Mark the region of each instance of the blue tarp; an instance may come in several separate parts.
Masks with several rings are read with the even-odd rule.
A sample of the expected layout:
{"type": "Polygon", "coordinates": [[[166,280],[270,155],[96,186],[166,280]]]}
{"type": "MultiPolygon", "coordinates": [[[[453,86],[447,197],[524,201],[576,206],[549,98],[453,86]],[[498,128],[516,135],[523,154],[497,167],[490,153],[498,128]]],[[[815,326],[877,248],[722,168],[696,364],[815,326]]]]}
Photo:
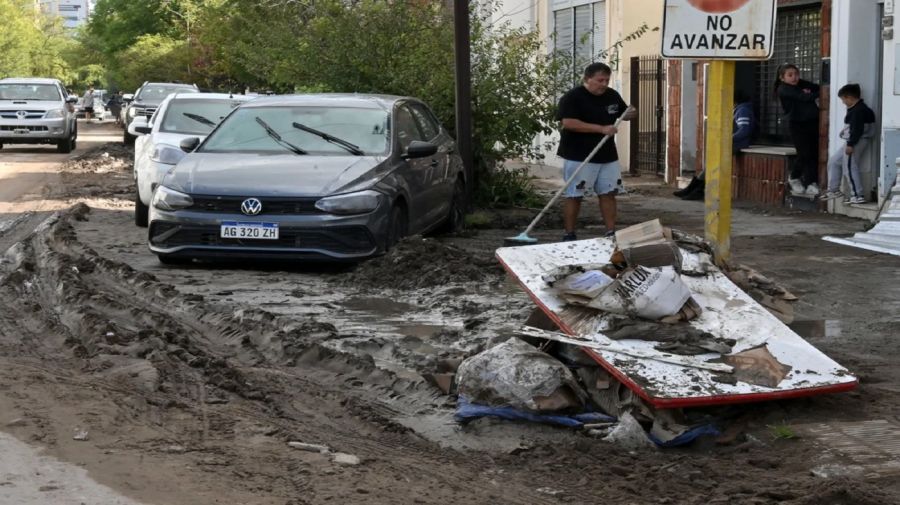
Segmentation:
{"type": "MultiPolygon", "coordinates": [[[[463,423],[483,417],[495,417],[508,420],[517,420],[535,422],[575,428],[580,428],[585,424],[609,422],[616,422],[617,418],[597,412],[589,412],[571,415],[555,415],[537,414],[508,407],[493,407],[471,403],[466,397],[459,395],[455,417],[458,422],[463,423]]],[[[674,447],[688,444],[701,436],[707,435],[716,436],[721,433],[713,424],[706,424],[692,428],[666,443],[647,433],[648,438],[660,447],[674,447]]]]}
{"type": "Polygon", "coordinates": [[[579,428],[585,424],[607,422],[615,422],[616,418],[601,413],[591,412],[572,415],[553,415],[537,414],[509,407],[493,407],[471,403],[462,395],[458,397],[457,411],[454,417],[457,421],[462,423],[483,417],[496,417],[509,420],[521,420],[579,428]]]}

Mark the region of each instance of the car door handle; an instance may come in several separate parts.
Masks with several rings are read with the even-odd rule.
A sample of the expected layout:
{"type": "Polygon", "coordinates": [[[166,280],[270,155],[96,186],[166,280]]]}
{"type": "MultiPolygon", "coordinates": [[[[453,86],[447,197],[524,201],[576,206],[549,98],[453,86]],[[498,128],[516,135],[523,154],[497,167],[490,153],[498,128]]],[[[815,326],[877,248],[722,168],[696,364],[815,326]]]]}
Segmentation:
{"type": "Polygon", "coordinates": [[[438,166],[438,162],[436,159],[432,159],[429,165],[432,167],[436,167],[438,166]]]}

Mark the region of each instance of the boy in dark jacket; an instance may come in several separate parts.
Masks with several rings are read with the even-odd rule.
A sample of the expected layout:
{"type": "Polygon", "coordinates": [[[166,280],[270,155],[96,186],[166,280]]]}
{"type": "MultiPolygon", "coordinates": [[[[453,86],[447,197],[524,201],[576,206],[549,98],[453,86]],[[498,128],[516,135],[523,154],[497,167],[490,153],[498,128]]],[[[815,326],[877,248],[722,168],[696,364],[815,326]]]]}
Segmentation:
{"type": "Polygon", "coordinates": [[[829,157],[828,168],[828,190],[821,195],[821,199],[835,199],[845,196],[840,190],[842,175],[847,177],[850,194],[848,200],[844,203],[858,204],[865,203],[865,189],[863,188],[858,161],[868,146],[875,133],[875,114],[864,102],[861,97],[861,90],[859,84],[847,84],[838,90],[838,96],[848,109],[844,121],[845,125],[840,134],[840,138],[846,141],[829,157]]]}

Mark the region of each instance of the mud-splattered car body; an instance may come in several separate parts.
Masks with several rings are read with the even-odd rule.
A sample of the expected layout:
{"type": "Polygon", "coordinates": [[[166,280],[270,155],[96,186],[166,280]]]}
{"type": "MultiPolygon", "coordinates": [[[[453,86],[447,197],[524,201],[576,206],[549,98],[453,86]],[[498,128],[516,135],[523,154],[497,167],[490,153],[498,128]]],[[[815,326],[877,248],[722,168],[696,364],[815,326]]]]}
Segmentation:
{"type": "MultiPolygon", "coordinates": [[[[166,175],[153,197],[150,213],[149,248],[164,262],[201,258],[262,258],[355,260],[382,253],[404,235],[427,232],[443,224],[452,230],[461,224],[465,190],[463,167],[453,140],[424,103],[409,97],[330,94],[262,97],[237,107],[201,144],[166,175]]],[[[189,138],[181,146],[189,151],[193,146],[189,138]]]]}

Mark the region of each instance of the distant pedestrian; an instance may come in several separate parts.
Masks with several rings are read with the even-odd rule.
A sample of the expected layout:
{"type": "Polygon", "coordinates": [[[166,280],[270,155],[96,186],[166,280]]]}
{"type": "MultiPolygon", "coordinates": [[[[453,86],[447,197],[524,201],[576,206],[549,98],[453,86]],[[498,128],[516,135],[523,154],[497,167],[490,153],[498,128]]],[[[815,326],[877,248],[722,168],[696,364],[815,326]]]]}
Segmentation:
{"type": "Polygon", "coordinates": [[[115,125],[121,125],[121,120],[120,115],[122,106],[124,102],[122,91],[118,91],[113,94],[107,102],[106,106],[110,113],[115,119],[115,125]]]}
{"type": "Polygon", "coordinates": [[[861,87],[857,84],[847,84],[838,90],[838,96],[847,108],[843,128],[839,136],[845,142],[833,152],[828,161],[828,187],[826,192],[821,195],[822,199],[834,199],[843,197],[844,193],[840,189],[842,176],[847,178],[850,196],[844,203],[858,204],[865,203],[865,192],[860,175],[859,161],[875,134],[875,125],[876,119],[874,111],[866,105],[861,97],[861,87]]]}
{"type": "Polygon", "coordinates": [[[817,103],[820,88],[817,84],[801,79],[798,67],[793,64],[784,64],[779,68],[774,90],[779,99],[789,124],[790,133],[797,152],[795,162],[789,178],[792,194],[814,196],[819,194],[818,173],[819,108],[817,103]]]}
{"type": "MultiPolygon", "coordinates": [[[[733,123],[732,152],[733,157],[739,155],[741,150],[750,146],[751,140],[756,127],[756,122],[752,103],[749,97],[744,91],[735,89],[734,96],[733,123]]],[[[674,195],[680,197],[684,200],[703,200],[705,196],[705,169],[697,176],[692,178],[688,186],[681,190],[675,191],[674,195]]]]}
{"type": "MultiPolygon", "coordinates": [[[[616,135],[617,129],[613,126],[619,116],[628,121],[637,115],[635,111],[625,114],[628,107],[618,92],[609,87],[612,70],[605,63],[591,63],[584,71],[582,84],[567,92],[559,101],[557,119],[561,121],[561,135],[557,154],[564,159],[563,175],[565,180],[569,180],[576,169],[606,135],[616,135]]],[[[621,182],[621,171],[614,139],[610,139],[584,166],[576,179],[566,188],[563,215],[565,232],[563,241],[577,239],[575,231],[582,201],[585,196],[597,195],[601,213],[606,229],[606,235],[611,237],[615,230],[617,211],[615,198],[621,182]]]]}
{"type": "Polygon", "coordinates": [[[84,111],[86,120],[89,121],[91,120],[93,114],[94,100],[94,88],[92,84],[85,92],[83,96],[82,107],[84,111]]]}

